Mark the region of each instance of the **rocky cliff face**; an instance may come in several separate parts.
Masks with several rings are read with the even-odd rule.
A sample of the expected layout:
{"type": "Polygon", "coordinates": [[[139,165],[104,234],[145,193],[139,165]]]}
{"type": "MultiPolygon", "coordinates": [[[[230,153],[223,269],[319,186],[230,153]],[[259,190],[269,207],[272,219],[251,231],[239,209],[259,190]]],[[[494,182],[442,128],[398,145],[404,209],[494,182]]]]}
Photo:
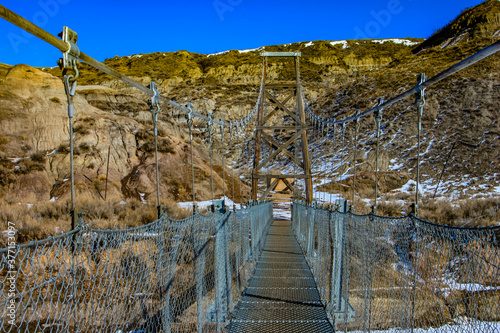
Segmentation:
{"type": "MultiPolygon", "coordinates": [[[[14,174],[5,184],[4,191],[11,191],[22,201],[48,200],[67,196],[69,188],[69,138],[66,96],[60,79],[38,69],[24,65],[12,66],[2,66],[0,74],[0,128],[2,132],[2,143],[1,158],[5,167],[2,172],[14,174]]],[[[109,191],[119,197],[133,197],[143,200],[154,199],[156,190],[151,115],[146,102],[138,97],[103,86],[83,86],[78,89],[74,99],[75,165],[76,187],[79,192],[88,192],[96,198],[103,195],[109,150],[109,191]]],[[[190,148],[182,138],[184,132],[171,122],[162,120],[159,125],[159,163],[162,176],[160,189],[163,198],[173,200],[189,200],[191,196],[191,187],[189,167],[190,148]]],[[[205,160],[195,150],[195,162],[203,180],[197,189],[199,199],[209,199],[206,180],[211,171],[205,160]]],[[[215,175],[217,195],[221,195],[222,181],[221,176],[215,175]]],[[[206,155],[204,146],[197,143],[196,147],[203,151],[202,156],[206,155]]]]}

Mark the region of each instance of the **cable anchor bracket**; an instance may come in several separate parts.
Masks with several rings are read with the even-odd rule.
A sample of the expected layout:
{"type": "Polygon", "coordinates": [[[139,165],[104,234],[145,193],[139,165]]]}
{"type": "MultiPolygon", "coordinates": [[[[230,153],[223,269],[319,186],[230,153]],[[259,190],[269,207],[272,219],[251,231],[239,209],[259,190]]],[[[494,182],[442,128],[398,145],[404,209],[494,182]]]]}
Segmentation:
{"type": "Polygon", "coordinates": [[[68,47],[67,51],[63,52],[63,58],[61,58],[57,61],[59,68],[63,70],[63,76],[67,75],[67,70],[73,70],[74,74],[70,75],[70,82],[74,82],[78,78],[80,74],[78,68],[79,61],[80,51],[77,45],[77,33],[65,25],[62,32],[58,36],[66,43],[68,47]]]}

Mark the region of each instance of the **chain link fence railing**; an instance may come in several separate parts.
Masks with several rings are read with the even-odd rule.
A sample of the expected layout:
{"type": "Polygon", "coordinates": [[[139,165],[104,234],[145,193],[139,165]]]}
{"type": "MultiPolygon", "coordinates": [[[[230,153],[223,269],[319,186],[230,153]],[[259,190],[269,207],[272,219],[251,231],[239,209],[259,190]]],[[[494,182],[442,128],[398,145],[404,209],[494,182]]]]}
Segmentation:
{"type": "Polygon", "coordinates": [[[263,203],[245,209],[224,214],[216,213],[209,215],[197,214],[184,220],[173,220],[164,215],[158,220],[142,227],[124,230],[97,230],[89,228],[82,224],[74,231],[44,240],[0,250],[1,261],[0,280],[2,291],[0,298],[0,332],[197,332],[222,331],[230,319],[228,315],[239,298],[242,290],[246,285],[262,246],[262,240],[273,218],[272,203],[263,203]]]}
{"type": "Polygon", "coordinates": [[[317,208],[294,203],[292,226],[314,275],[321,296],[331,321],[339,331],[371,332],[500,332],[500,227],[486,228],[460,228],[438,225],[413,217],[391,218],[372,215],[358,215],[317,208]]]}

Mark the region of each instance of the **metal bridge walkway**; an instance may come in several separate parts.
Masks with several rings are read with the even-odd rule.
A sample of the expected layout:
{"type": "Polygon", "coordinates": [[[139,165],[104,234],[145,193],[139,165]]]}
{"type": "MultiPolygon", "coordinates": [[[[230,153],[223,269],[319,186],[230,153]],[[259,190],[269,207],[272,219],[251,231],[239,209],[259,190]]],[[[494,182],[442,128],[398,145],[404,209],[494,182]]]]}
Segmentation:
{"type": "Polygon", "coordinates": [[[241,300],[236,306],[231,324],[229,328],[229,332],[333,332],[320,298],[313,276],[298,243],[292,233],[291,221],[274,221],[270,228],[254,275],[249,281],[249,285],[243,293],[241,300]]]}

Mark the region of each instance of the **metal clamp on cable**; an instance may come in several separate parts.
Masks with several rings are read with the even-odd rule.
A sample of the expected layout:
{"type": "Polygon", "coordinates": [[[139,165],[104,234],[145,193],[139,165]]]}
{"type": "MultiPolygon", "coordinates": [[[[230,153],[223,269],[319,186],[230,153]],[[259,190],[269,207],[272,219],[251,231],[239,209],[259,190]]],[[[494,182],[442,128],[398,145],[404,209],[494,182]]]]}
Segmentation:
{"type": "Polygon", "coordinates": [[[425,87],[423,87],[423,83],[425,83],[426,79],[426,75],[423,73],[418,76],[418,83],[416,87],[417,89],[416,97],[416,101],[415,102],[417,107],[418,113],[418,130],[421,131],[421,119],[423,115],[423,109],[426,103],[425,96],[425,87]]]}
{"type": "Polygon", "coordinates": [[[193,122],[194,124],[193,118],[193,114],[194,112],[191,103],[188,103],[186,106],[189,111],[188,115],[187,116],[187,123],[188,129],[190,133],[190,140],[194,139],[193,138],[192,133],[193,122]]]}
{"type": "Polygon", "coordinates": [[[63,70],[63,76],[66,76],[68,70],[73,70],[75,75],[69,75],[70,82],[74,82],[79,76],[79,72],[78,67],[79,61],[80,51],[77,45],[77,33],[65,26],[64,25],[63,30],[58,36],[66,43],[68,47],[67,51],[63,52],[63,58],[59,59],[58,63],[59,67],[63,70]]]}
{"type": "Polygon", "coordinates": [[[379,98],[377,107],[375,113],[375,119],[377,126],[378,129],[380,129],[383,115],[383,110],[380,106],[384,103],[384,98],[379,98]]]}
{"type": "Polygon", "coordinates": [[[224,138],[225,128],[225,124],[223,119],[222,117],[220,121],[221,123],[220,127],[221,135],[221,142],[224,143],[224,138]]]}
{"type": "Polygon", "coordinates": [[[160,111],[160,99],[159,101],[160,95],[157,89],[157,85],[155,82],[151,82],[149,86],[149,87],[154,93],[154,94],[148,104],[149,104],[151,113],[153,117],[153,121],[157,122],[158,120],[158,115],[160,111]]]}
{"type": "Polygon", "coordinates": [[[68,103],[68,117],[72,119],[74,115],[73,98],[76,92],[77,83],[76,79],[73,80],[71,79],[75,77],[72,75],[64,75],[63,80],[63,82],[68,103]]]}
{"type": "Polygon", "coordinates": [[[212,137],[213,119],[213,113],[210,113],[208,114],[209,120],[207,123],[207,129],[209,136],[209,141],[211,145],[212,143],[212,137]]]}
{"type": "Polygon", "coordinates": [[[417,88],[416,99],[416,103],[418,107],[422,107],[426,104],[425,97],[425,93],[426,87],[422,86],[426,81],[426,77],[425,73],[423,73],[418,76],[418,83],[416,87],[417,88]]]}
{"type": "Polygon", "coordinates": [[[359,109],[356,111],[355,120],[355,125],[356,129],[359,128],[360,118],[361,111],[359,109]]]}

